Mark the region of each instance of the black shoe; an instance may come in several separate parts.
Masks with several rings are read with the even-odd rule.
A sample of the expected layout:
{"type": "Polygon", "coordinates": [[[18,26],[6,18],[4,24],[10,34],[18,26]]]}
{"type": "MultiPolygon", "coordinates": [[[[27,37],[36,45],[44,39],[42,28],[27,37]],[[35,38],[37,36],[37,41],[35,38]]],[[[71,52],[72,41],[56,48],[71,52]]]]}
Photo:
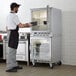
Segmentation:
{"type": "Polygon", "coordinates": [[[23,69],[23,67],[19,66],[17,66],[13,68],[17,69],[23,69]]]}
{"type": "Polygon", "coordinates": [[[6,70],[6,72],[17,72],[17,69],[15,68],[10,69],[6,70]]]}

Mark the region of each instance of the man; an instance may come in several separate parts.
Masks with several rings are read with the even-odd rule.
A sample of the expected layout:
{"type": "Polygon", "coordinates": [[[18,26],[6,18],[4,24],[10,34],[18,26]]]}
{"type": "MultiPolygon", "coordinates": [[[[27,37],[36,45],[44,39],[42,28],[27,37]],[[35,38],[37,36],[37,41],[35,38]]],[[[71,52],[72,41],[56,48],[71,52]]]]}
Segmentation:
{"type": "Polygon", "coordinates": [[[19,20],[18,16],[16,14],[18,11],[18,9],[20,5],[16,3],[11,3],[10,7],[11,11],[9,15],[7,17],[6,23],[7,25],[6,27],[7,29],[8,44],[8,53],[6,61],[6,72],[17,72],[18,69],[22,69],[22,67],[18,66],[17,62],[16,61],[16,52],[18,45],[19,38],[18,40],[19,36],[18,31],[19,27],[22,28],[27,27],[31,27],[31,24],[27,23],[26,24],[22,24],[19,20]]]}

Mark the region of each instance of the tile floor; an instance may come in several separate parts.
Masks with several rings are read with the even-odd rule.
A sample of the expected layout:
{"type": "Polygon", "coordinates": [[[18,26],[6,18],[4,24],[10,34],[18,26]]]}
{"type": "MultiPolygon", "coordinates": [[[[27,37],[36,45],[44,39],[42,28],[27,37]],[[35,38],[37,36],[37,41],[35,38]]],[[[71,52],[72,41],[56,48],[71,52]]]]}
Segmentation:
{"type": "Polygon", "coordinates": [[[28,66],[25,64],[21,64],[23,63],[19,64],[23,66],[23,69],[22,70],[18,70],[18,72],[14,73],[5,72],[5,65],[6,67],[5,63],[0,63],[0,76],[76,76],[76,66],[70,66],[66,65],[56,66],[52,69],[49,68],[49,65],[45,65],[39,64],[34,67],[32,65],[28,66]],[[42,66],[41,67],[41,65],[42,65],[42,66]]]}

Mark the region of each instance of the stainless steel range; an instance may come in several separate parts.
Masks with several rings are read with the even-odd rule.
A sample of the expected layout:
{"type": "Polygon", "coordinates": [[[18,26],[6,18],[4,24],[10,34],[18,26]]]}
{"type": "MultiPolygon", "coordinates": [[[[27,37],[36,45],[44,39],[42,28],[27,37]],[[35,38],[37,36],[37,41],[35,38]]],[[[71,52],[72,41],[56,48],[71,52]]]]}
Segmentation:
{"type": "Polygon", "coordinates": [[[31,49],[30,54],[30,58],[32,62],[33,66],[34,66],[36,62],[43,63],[49,63],[50,67],[53,68],[53,64],[58,63],[60,66],[61,62],[61,11],[62,10],[58,9],[51,7],[51,8],[47,6],[47,8],[39,8],[33,9],[31,10],[32,22],[32,32],[30,38],[31,49]]]}

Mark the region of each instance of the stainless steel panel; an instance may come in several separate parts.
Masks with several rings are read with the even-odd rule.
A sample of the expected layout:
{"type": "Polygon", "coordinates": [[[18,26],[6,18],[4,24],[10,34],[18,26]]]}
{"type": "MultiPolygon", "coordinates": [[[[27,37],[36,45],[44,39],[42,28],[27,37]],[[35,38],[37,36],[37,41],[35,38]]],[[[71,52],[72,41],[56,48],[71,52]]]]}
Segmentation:
{"type": "Polygon", "coordinates": [[[50,63],[51,59],[51,38],[47,38],[37,37],[31,37],[31,44],[30,42],[31,46],[31,59],[34,59],[43,61],[43,60],[47,62],[48,60],[50,63]],[[40,43],[39,52],[37,49],[36,43],[37,44],[40,43]]]}
{"type": "MultiPolygon", "coordinates": [[[[24,61],[28,61],[28,42],[29,41],[25,40],[26,41],[22,40],[20,41],[19,42],[19,43],[17,51],[17,55],[16,56],[17,60],[24,61]]],[[[7,40],[3,40],[3,59],[6,59],[6,57],[8,53],[8,47],[7,40]]]]}

